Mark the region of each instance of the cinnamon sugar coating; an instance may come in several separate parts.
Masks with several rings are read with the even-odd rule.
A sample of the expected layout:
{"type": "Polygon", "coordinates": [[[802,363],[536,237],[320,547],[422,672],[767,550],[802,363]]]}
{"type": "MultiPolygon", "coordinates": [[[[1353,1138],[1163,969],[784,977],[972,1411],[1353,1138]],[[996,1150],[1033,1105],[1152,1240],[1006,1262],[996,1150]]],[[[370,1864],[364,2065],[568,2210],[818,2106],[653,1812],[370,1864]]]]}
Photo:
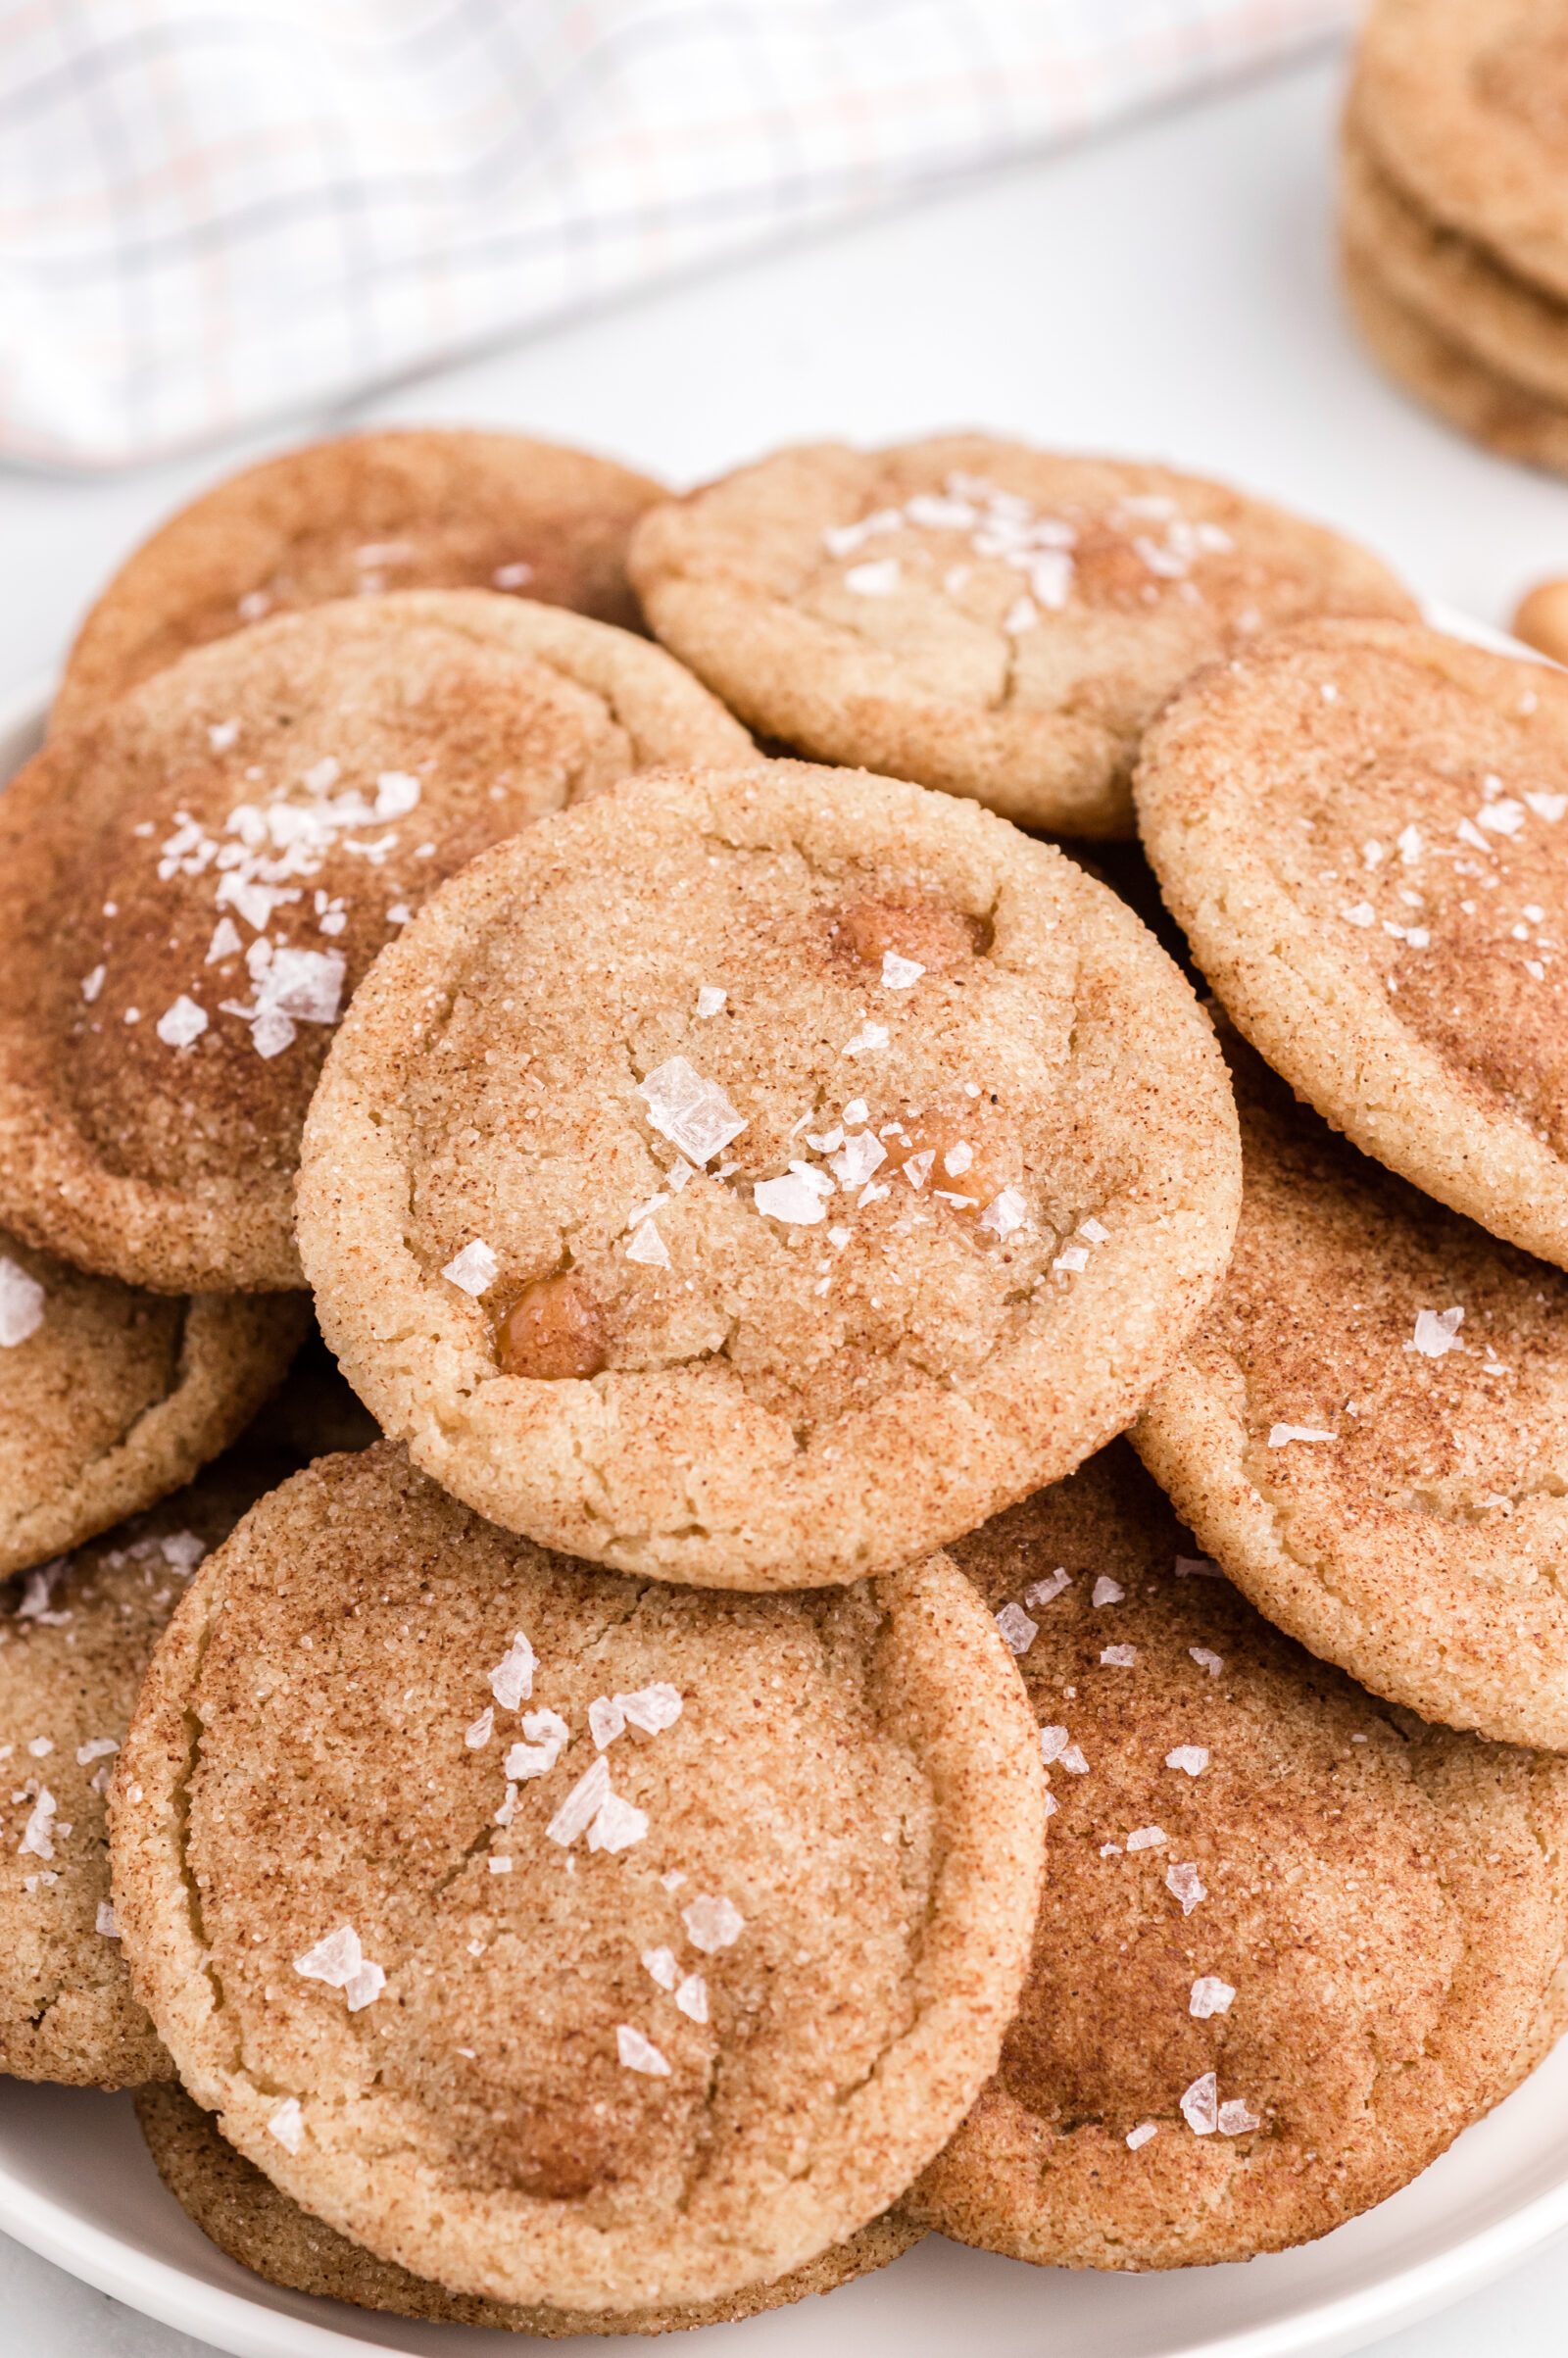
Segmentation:
{"type": "Polygon", "coordinates": [[[1224,1267],[1237,1199],[1233,1112],[1206,1020],[1165,956],[1123,905],[1061,856],[971,806],[860,774],[776,763],[747,771],[666,772],[518,837],[454,878],[375,966],[341,1032],[311,1113],[300,1193],[301,1243],[326,1337],[366,1402],[426,1471],[492,1520],[621,1570],[727,1588],[808,1586],[905,1563],[1074,1463],[1124,1425],[1172,1360],[1224,1267]],[[493,1326],[561,1279],[594,1350],[579,1378],[507,1373],[493,1326]],[[845,915],[875,904],[909,909],[908,954],[845,955],[845,915]],[[941,961],[925,964],[941,909],[941,961]]]}
{"type": "Polygon", "coordinates": [[[184,656],[81,730],[58,736],[11,783],[0,806],[0,1205],[19,1233],[86,1266],[166,1292],[297,1287],[291,1203],[300,1129],[335,1020],[375,954],[438,881],[494,841],[653,761],[738,756],[750,740],[692,678],[647,643],[556,608],[459,589],[343,602],[281,618],[184,656]]]}
{"type": "Polygon", "coordinates": [[[1121,1442],[1068,1480],[999,1517],[953,1551],[993,1610],[1021,1609],[1036,1627],[1018,1662],[1052,1758],[1050,1864],[1029,1980],[996,2073],[963,2127],[913,2189],[906,2207],[935,2231],[1041,2265],[1135,2271],[1239,2260],[1316,2237],[1397,2190],[1540,2062],[1563,2026],[1564,1835],[1568,1830],[1568,1763],[1423,1726],[1378,1702],[1267,1625],[1225,1579],[1217,1577],[1121,1442]]]}
{"type": "Polygon", "coordinates": [[[106,1793],[115,1751],[125,1736],[148,1661],[199,1561],[222,1541],[267,1483],[291,1469],[292,1460],[241,1445],[190,1485],[103,1538],[0,1586],[0,2069],[22,2079],[116,2088],[164,2077],[173,2068],[143,2009],[134,1999],[112,1916],[106,1793]]]}
{"type": "Polygon", "coordinates": [[[176,1491],[230,1444],[281,1383],[310,1321],[304,1297],[159,1296],[87,1274],[0,1233],[0,1577],[37,1565],[176,1491]]]}
{"type": "Polygon", "coordinates": [[[79,726],[130,688],[199,645],[239,632],[263,618],[348,597],[419,588],[479,588],[516,594],[630,630],[641,624],[624,569],[625,546],[638,516],[665,495],[658,483],[592,454],[503,433],[425,428],[360,433],[291,451],[224,479],[168,521],[122,565],[85,619],[70,656],[51,717],[54,730],[79,726]]]}
{"type": "Polygon", "coordinates": [[[134,1981],[196,2101],[283,2192],[379,2257],[466,2294],[591,2312],[717,2299],[800,2268],[878,2218],[960,2120],[995,2062],[1025,1968],[1043,1857],[1043,1792],[1036,1737],[1011,1661],[969,1586],[942,1556],[876,1583],[784,1598],[735,1597],[612,1578],[479,1522],[384,1445],[320,1462],[265,1499],[198,1577],[158,1651],[114,1785],[115,1895],[134,1981]]]}
{"type": "Polygon", "coordinates": [[[656,632],[757,730],[816,759],[865,766],[977,800],[1017,822],[1083,838],[1133,834],[1129,777],[1141,733],[1184,676],[1261,628],[1326,613],[1414,615],[1413,603],[1382,565],[1351,542],[1225,487],[1162,467],[1051,453],[973,433],[865,453],[833,443],[787,450],[647,514],[633,540],[629,567],[656,632]]]}
{"type": "Polygon", "coordinates": [[[781,2280],[704,2303],[616,2313],[566,2312],[542,2305],[515,2306],[451,2290],[381,2259],[320,2222],[284,2194],[223,2138],[212,2120],[175,2082],[139,2088],[135,2101],[138,2121],[165,2185],[201,2230],[230,2257],[276,2284],[376,2311],[553,2338],[608,2334],[654,2334],[738,2321],[836,2287],[892,2262],[926,2232],[892,2211],[781,2280]]]}
{"type": "Polygon", "coordinates": [[[1149,734],[1136,785],[1147,852],[1198,962],[1239,1028],[1296,1090],[1357,1145],[1444,1203],[1532,1253],[1564,1264],[1568,1256],[1568,678],[1554,669],[1483,652],[1433,631],[1387,622],[1323,622],[1277,634],[1194,681],[1149,734]]]}
{"type": "Polygon", "coordinates": [[[1237,1043],[1232,1054],[1245,1146],[1243,1210],[1231,1270],[1178,1368],[1154,1395],[1133,1434],[1138,1447],[1209,1550],[1269,1618],[1390,1700],[1432,1718],[1506,1741],[1568,1750],[1568,1416],[1564,1410],[1568,1279],[1432,1203],[1338,1139],[1237,1043]]]}

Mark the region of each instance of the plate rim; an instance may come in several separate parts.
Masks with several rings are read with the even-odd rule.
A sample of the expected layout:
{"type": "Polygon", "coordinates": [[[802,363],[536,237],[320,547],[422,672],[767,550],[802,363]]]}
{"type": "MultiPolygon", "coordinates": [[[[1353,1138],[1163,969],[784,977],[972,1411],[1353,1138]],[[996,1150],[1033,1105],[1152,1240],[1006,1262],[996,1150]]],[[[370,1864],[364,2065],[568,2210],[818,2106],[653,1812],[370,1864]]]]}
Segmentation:
{"type": "MultiPolygon", "coordinates": [[[[141,2314],[239,2358],[384,2358],[388,2345],[281,2310],[249,2295],[200,2279],[175,2263],[140,2249],[120,2233],[84,2219],[59,2199],[18,2178],[0,2150],[0,2228],[20,2245],[141,2314]]],[[[1172,2346],[1168,2358],[1337,2358],[1447,2308],[1534,2255],[1568,2231],[1568,2161],[1561,2181],[1438,2253],[1387,2273],[1372,2284],[1314,2302],[1309,2297],[1289,2316],[1172,2346]]],[[[42,673],[0,700],[0,790],[45,727],[55,680],[42,673]]],[[[1442,600],[1422,601],[1422,617],[1430,628],[1518,660],[1550,666],[1550,658],[1442,600]]]]}

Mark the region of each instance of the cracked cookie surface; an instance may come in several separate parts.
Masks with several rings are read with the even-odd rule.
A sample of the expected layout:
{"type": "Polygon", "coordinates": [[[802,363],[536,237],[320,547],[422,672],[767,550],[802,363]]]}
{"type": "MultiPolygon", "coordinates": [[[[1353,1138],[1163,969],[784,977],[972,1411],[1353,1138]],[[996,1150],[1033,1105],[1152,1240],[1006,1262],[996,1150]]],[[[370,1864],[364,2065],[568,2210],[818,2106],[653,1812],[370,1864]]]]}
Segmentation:
{"type": "Polygon", "coordinates": [[[11,783],[0,806],[0,1200],[10,1226],[82,1265],[164,1291],[281,1289],[301,1284],[291,1217],[299,1130],[335,1020],[375,953],[440,879],[491,843],[652,761],[745,758],[751,742],[703,687],[648,642],[558,609],[480,591],[411,592],[318,607],[189,653],[80,730],[56,737],[11,783]]]}
{"type": "Polygon", "coordinates": [[[935,2231],[1041,2265],[1125,2270],[1231,2262],[1317,2237],[1403,2186],[1539,2062],[1561,2029],[1568,1763],[1429,1727],[1380,1704],[1269,1626],[1206,1561],[1122,1443],[1058,1486],[1006,1512],[952,1551],[1009,1633],[1051,1764],[1050,1866],[1029,1978],[995,2078],[906,2205],[935,2231]]]}
{"type": "Polygon", "coordinates": [[[1507,267],[1560,296],[1568,296],[1568,31],[1555,0],[1376,0],[1360,29],[1353,107],[1387,170],[1432,218],[1480,242],[1507,267]]]}
{"type": "Polygon", "coordinates": [[[836,2287],[891,2263],[926,2233],[894,2210],[776,2282],[698,2304],[624,2312],[568,2312],[538,2304],[515,2306],[451,2290],[383,2260],[311,2216],[226,2142],[212,2120],[176,2083],[162,2082],[136,2091],[137,2120],[164,2183],[199,2228],[230,2257],[273,2284],[381,2312],[561,2339],[585,2334],[654,2334],[741,2320],[836,2287]]]}
{"type": "Polygon", "coordinates": [[[281,1382],[310,1323],[305,1298],[200,1295],[186,1299],[157,1295],[87,1275],[0,1232],[0,1577],[36,1565],[175,1491],[231,1443],[281,1382]]]}
{"type": "Polygon", "coordinates": [[[115,1894],[134,1981],[194,2097],[281,2190],[383,2259],[469,2294],[588,2312],[714,2299],[802,2266],[879,2217],[956,2125],[995,2062],[1025,1968],[1044,1850],[1044,1794],[1035,1731],[1011,1661],[968,1583],[940,1555],[883,1581],[794,1597],[726,1597],[612,1578],[479,1522],[384,1445],[320,1462],[265,1499],[199,1574],[156,1656],[113,1787],[115,1894]]]}
{"type": "Polygon", "coordinates": [[[1269,1618],[1383,1696],[1431,1718],[1505,1741],[1568,1750],[1568,1278],[1438,1206],[1336,1137],[1246,1050],[1231,1042],[1244,1146],[1243,1210],[1230,1271],[1184,1356],[1133,1429],[1137,1447],[1207,1548],[1269,1618]]]}
{"type": "Polygon", "coordinates": [[[509,434],[426,429],[351,435],[284,454],[224,480],[170,519],[126,562],[88,614],[70,656],[52,713],[52,728],[74,727],[192,647],[241,631],[264,618],[343,598],[420,588],[482,587],[570,609],[618,627],[637,630],[641,620],[624,570],[625,544],[640,513],[667,495],[652,480],[591,454],[509,434]]]}
{"type": "Polygon", "coordinates": [[[784,763],[648,779],[497,849],[439,893],[369,976],[335,1045],[309,1121],[299,1206],[301,1243],[326,1339],[362,1398],[424,1469],[494,1521],[615,1568],[715,1587],[809,1586],[906,1563],[1073,1465],[1125,1424],[1173,1359],[1225,1264],[1238,1198],[1234,1112],[1208,1022],[1165,955],[1124,905],[1062,856],[973,807],[887,780],[784,763]]]}
{"type": "Polygon", "coordinates": [[[126,1733],[146,1666],[199,1561],[222,1540],[269,1480],[291,1469],[293,1460],[259,1454],[242,1445],[186,1488],[105,1537],[0,1586],[0,1791],[4,1837],[0,1867],[0,2071],[24,2079],[116,2088],[168,2075],[172,2063],[131,1991],[112,1912],[105,1793],[115,1753],[126,1733]]]}
{"type": "Polygon", "coordinates": [[[1322,622],[1280,633],[1194,681],[1149,733],[1136,781],[1142,834],[1162,889],[1202,971],[1237,1026],[1298,1092],[1361,1148],[1442,1202],[1529,1252],[1568,1265],[1568,1069],[1561,1051],[1568,1014],[1568,678],[1554,668],[1483,652],[1433,631],[1387,622],[1322,622]]]}
{"type": "Polygon", "coordinates": [[[1414,615],[1414,605],[1386,568],[1353,543],[1225,487],[1154,466],[1047,453],[981,435],[956,435],[867,454],[833,444],[787,450],[647,515],[635,537],[629,565],[656,632],[756,729],[816,759],[861,765],[977,800],[1018,823],[1089,838],[1133,834],[1129,777],[1141,732],[1190,671],[1266,627],[1325,613],[1414,615]]]}

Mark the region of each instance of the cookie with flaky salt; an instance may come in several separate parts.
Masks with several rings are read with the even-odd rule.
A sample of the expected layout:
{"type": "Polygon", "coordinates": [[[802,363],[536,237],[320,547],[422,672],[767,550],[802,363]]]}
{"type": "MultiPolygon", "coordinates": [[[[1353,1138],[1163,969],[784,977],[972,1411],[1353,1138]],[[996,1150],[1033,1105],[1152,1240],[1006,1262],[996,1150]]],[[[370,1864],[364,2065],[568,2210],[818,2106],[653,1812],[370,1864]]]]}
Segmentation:
{"type": "Polygon", "coordinates": [[[639,515],[666,495],[655,481],[593,454],[506,433],[442,428],[359,433],[291,451],[226,478],[164,524],[124,564],[86,617],[68,661],[51,718],[54,729],[78,726],[120,696],[192,648],[245,629],[263,618],[348,597],[423,588],[483,588],[566,608],[619,627],[638,630],[641,620],[624,569],[626,544],[639,515]]]}
{"type": "Polygon", "coordinates": [[[305,1298],[200,1295],[183,1299],[153,1294],[81,1272],[0,1232],[0,1577],[34,1566],[177,1490],[232,1441],[282,1383],[310,1322],[305,1298]]]}
{"type": "Polygon", "coordinates": [[[740,2320],[826,2291],[891,2263],[926,2233],[893,2210],[782,2279],[701,2303],[604,2313],[566,2312],[542,2304],[513,2305],[448,2289],[380,2258],[312,2216],[226,2142],[212,2120],[176,2083],[165,2081],[139,2088],[134,2101],[138,2122],[164,2184],[202,2232],[231,2258],[275,2284],[380,2312],[558,2339],[579,2335],[653,2334],[740,2320]]]}
{"type": "Polygon", "coordinates": [[[1234,1039],[1230,1046],[1244,1139],[1244,1205],[1231,1269],[1183,1358],[1133,1428],[1136,1444],[1203,1545],[1267,1617],[1380,1695],[1439,1722],[1568,1752],[1568,1609],[1556,1574],[1568,1546],[1568,1278],[1436,1204],[1339,1139],[1234,1039]]]}
{"type": "Polygon", "coordinates": [[[1146,738],[1137,783],[1141,830],[1151,861],[1200,968],[1239,1029],[1296,1091],[1364,1151],[1500,1238],[1559,1264],[1568,1263],[1568,1070],[1561,1048],[1568,1008],[1568,678],[1556,668],[1485,652],[1428,629],[1384,622],[1323,622],[1276,634],[1192,682],[1146,738]]]}
{"type": "Polygon", "coordinates": [[[260,1504],[196,1579],[155,1658],[114,1783],[115,1901],[134,1982],[194,2098],[281,2191],[383,2260],[465,2294],[588,2313],[715,2300],[804,2267],[882,2215],[953,2130],[993,2067],[1025,1969],[1043,1858],[1044,1793],[1035,1730],[1009,1655],[970,1586],[941,1555],[873,1583],[778,1598],[698,1594],[610,1576],[482,1523],[384,1445],[318,1462],[260,1504]]]}
{"type": "Polygon", "coordinates": [[[498,848],[436,896],[368,979],[333,1051],[309,1122],[299,1204],[301,1245],[327,1343],[379,1422],[444,1486],[500,1524],[618,1569],[703,1585],[765,1589],[855,1578],[911,1560],[1074,1464],[1126,1423],[1170,1364],[1226,1262],[1238,1194],[1234,1113],[1209,1024],[1170,961],[1128,909],[1065,858],[975,807],[887,779],[783,764],[649,778],[498,848]]]}
{"type": "Polygon", "coordinates": [[[334,1023],[371,958],[438,881],[491,843],[652,761],[738,758],[751,740],[687,672],[648,642],[561,610],[482,591],[453,589],[325,605],[189,653],[79,730],[56,737],[11,783],[0,806],[0,1212],[21,1235],[81,1265],[166,1292],[298,1287],[291,1213],[299,1130],[334,1023]]]}
{"type": "Polygon", "coordinates": [[[118,2088],[160,2077],[172,2068],[149,2020],[131,1993],[111,1900],[106,1791],[114,1757],[126,1733],[147,1664],[195,1569],[267,1485],[298,1462],[241,1445],[185,1489],[99,1540],[0,1585],[0,2072],[30,2080],[118,2088]]]}
{"type": "Polygon", "coordinates": [[[962,2128],[906,2200],[912,2216],[957,2239],[1043,2265],[1133,2270],[1230,2262],[1316,2237],[1398,2189],[1536,2065],[1562,2027],[1568,1763],[1423,1725],[1377,1702],[1265,1623],[1206,1559],[1121,1442],[1063,1484],[1006,1512],[954,1549],[1017,1654],[1052,1779],[1050,1864],[1029,1978],[998,2069],[962,2128]]]}
{"type": "Polygon", "coordinates": [[[1190,671],[1264,627],[1325,613],[1414,615],[1413,603],[1381,564],[1350,541],[1222,486],[1161,467],[1046,451],[970,433],[866,453],[832,444],[786,450],[645,516],[631,544],[630,570],[658,635],[756,729],[810,757],[881,770],[978,801],[1019,823],[1084,838],[1133,834],[1129,777],[1141,732],[1190,671]]]}

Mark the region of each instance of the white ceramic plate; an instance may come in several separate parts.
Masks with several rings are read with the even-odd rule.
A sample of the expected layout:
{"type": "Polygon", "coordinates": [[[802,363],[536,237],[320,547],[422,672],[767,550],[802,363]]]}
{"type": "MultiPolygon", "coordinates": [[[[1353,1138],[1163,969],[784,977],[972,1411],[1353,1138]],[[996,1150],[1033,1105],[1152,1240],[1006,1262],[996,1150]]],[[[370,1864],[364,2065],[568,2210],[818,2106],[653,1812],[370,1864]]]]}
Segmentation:
{"type": "MultiPolygon", "coordinates": [[[[930,2237],[890,2269],[818,2300],[736,2326],[711,2327],[680,2345],[742,2358],[948,2358],[982,2341],[993,2358],[1336,2358],[1433,2313],[1520,2262],[1568,2226],[1568,2041],[1527,2085],[1396,2197],[1310,2246],[1237,2266],[1124,2277],[1036,2270],[930,2237]]],[[[514,2336],[391,2319],[270,2287],[220,2255],[163,2189],[136,2128],[129,2098],[0,2080],[0,2226],[20,2242],[130,2306],[239,2358],[349,2358],[350,2352],[392,2351],[446,2358],[518,2349],[514,2336]]],[[[0,781],[39,743],[45,699],[38,693],[0,712],[0,781]]],[[[1503,652],[1525,652],[1498,633],[1434,608],[1433,623],[1503,652]]],[[[620,2338],[578,2345],[606,2354],[648,2350],[646,2342],[620,2338]]]]}

